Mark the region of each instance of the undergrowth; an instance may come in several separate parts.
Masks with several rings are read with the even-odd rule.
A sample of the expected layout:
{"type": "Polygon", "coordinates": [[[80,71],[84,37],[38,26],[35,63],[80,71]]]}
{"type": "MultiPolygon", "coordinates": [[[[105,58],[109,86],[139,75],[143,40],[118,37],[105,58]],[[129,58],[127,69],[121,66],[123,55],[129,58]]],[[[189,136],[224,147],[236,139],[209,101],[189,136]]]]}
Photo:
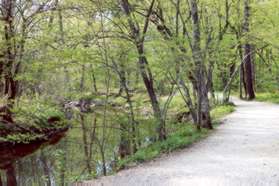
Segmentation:
{"type": "Polygon", "coordinates": [[[274,103],[279,104],[279,92],[267,92],[265,93],[257,93],[256,98],[256,100],[261,101],[270,102],[274,103]]]}
{"type": "MultiPolygon", "coordinates": [[[[177,130],[171,134],[170,133],[165,141],[158,141],[153,143],[146,147],[140,149],[134,154],[123,159],[118,161],[117,170],[125,168],[140,163],[144,162],[149,161],[157,157],[163,153],[167,153],[171,152],[175,150],[184,148],[208,136],[210,132],[209,130],[203,129],[200,131],[197,130],[195,125],[188,123],[184,123],[180,124],[173,124],[177,126],[177,130]]],[[[226,105],[219,105],[212,109],[211,114],[215,123],[218,123],[218,120],[224,116],[234,111],[234,106],[230,104],[226,105]]]]}

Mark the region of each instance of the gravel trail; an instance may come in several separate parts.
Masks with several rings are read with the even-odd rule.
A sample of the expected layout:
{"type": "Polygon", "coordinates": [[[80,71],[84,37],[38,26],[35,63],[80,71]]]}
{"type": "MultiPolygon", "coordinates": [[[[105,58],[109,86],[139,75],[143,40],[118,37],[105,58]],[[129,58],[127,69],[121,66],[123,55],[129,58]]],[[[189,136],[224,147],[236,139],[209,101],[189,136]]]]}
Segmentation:
{"type": "Polygon", "coordinates": [[[134,168],[121,171],[115,175],[101,178],[97,180],[89,181],[77,185],[88,186],[183,186],[279,186],[279,105],[257,102],[246,102],[235,99],[234,101],[237,106],[235,112],[224,118],[224,124],[218,127],[213,134],[190,147],[161,157],[151,162],[140,165],[134,168]]]}

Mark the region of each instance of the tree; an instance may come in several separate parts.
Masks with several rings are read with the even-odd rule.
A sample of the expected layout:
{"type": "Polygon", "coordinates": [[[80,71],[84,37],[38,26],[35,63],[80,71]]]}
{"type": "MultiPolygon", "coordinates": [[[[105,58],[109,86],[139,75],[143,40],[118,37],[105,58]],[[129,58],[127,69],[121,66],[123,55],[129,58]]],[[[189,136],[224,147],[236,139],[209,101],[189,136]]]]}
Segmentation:
{"type": "Polygon", "coordinates": [[[243,30],[243,34],[245,34],[246,38],[246,40],[244,46],[243,45],[244,51],[244,55],[243,59],[245,60],[244,65],[245,87],[245,91],[246,90],[248,95],[248,99],[251,100],[255,98],[254,85],[254,76],[253,63],[253,51],[252,46],[249,42],[249,33],[250,13],[250,9],[249,0],[245,0],[244,3],[244,15],[243,30]]]}
{"type": "Polygon", "coordinates": [[[131,6],[128,0],[120,0],[120,4],[124,13],[125,13],[127,17],[131,35],[131,37],[137,49],[138,55],[138,62],[139,70],[140,72],[150,99],[154,114],[156,119],[158,123],[157,131],[159,140],[164,140],[166,137],[165,123],[158,100],[155,90],[153,76],[150,67],[149,67],[147,58],[145,55],[144,50],[144,46],[145,36],[147,32],[149,24],[149,16],[151,15],[155,1],[155,0],[152,1],[147,13],[146,19],[144,25],[142,29],[140,29],[139,25],[133,17],[131,9],[131,6]]]}
{"type": "Polygon", "coordinates": [[[208,89],[206,79],[207,78],[206,73],[206,69],[205,64],[203,60],[201,47],[200,44],[201,40],[200,39],[200,20],[198,11],[198,5],[196,0],[191,0],[190,2],[191,10],[191,14],[193,31],[192,50],[193,60],[195,64],[195,78],[194,82],[197,88],[197,92],[198,102],[197,106],[198,114],[198,123],[200,127],[208,128],[210,129],[214,128],[212,126],[210,114],[210,108],[208,96],[208,89]]]}

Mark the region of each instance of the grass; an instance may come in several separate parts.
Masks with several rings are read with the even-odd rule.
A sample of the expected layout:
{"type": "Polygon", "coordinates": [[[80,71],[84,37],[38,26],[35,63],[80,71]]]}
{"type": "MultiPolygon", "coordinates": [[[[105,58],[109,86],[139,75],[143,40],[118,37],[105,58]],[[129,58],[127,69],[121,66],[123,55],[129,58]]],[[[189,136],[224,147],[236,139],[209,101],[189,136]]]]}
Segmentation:
{"type": "Polygon", "coordinates": [[[256,98],[257,101],[262,101],[274,103],[279,104],[279,93],[278,91],[276,92],[271,92],[261,93],[257,93],[256,98]]]}
{"type": "Polygon", "coordinates": [[[170,135],[166,140],[161,142],[161,141],[156,142],[144,148],[139,149],[136,153],[126,158],[119,161],[118,164],[119,169],[121,169],[131,165],[148,161],[153,159],[157,157],[161,154],[164,153],[168,153],[177,149],[180,149],[185,147],[202,138],[207,136],[208,132],[207,130],[203,130],[200,132],[197,131],[194,125],[190,124],[185,125],[185,126],[183,131],[179,131],[175,133],[170,135]]]}
{"type": "Polygon", "coordinates": [[[211,114],[211,115],[214,120],[218,120],[228,114],[233,112],[235,109],[234,105],[232,104],[221,104],[223,105],[219,105],[212,109],[211,114]]]}
{"type": "MultiPolygon", "coordinates": [[[[173,125],[177,125],[177,130],[171,134],[169,134],[168,138],[164,141],[158,141],[146,147],[140,149],[134,154],[123,159],[119,161],[117,166],[118,170],[144,162],[149,161],[159,156],[164,153],[168,153],[178,149],[184,148],[206,137],[210,134],[210,131],[205,129],[198,131],[194,125],[190,123],[182,123],[181,125],[175,124],[173,125]]],[[[234,105],[219,105],[212,109],[211,113],[213,118],[213,120],[217,121],[224,116],[234,111],[234,105]]]]}

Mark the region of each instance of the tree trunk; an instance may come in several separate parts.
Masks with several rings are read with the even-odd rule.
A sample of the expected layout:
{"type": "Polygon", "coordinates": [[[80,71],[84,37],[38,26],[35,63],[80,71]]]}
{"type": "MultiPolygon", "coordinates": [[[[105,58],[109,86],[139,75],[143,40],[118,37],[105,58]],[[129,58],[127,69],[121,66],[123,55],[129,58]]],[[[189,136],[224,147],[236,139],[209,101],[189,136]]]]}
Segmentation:
{"type": "MultiPolygon", "coordinates": [[[[191,97],[189,89],[181,76],[180,67],[180,63],[183,62],[180,58],[176,62],[175,66],[176,72],[176,77],[175,82],[176,80],[177,85],[180,85],[183,91],[184,95],[184,100],[186,104],[190,111],[193,120],[197,125],[197,120],[196,105],[193,104],[193,101],[191,97]]],[[[176,40],[177,38],[174,37],[174,36],[178,37],[179,33],[179,19],[178,19],[180,12],[180,0],[176,1],[176,32],[174,35],[171,31],[165,24],[164,26],[164,22],[158,23],[160,22],[155,21],[156,19],[151,20],[157,27],[158,32],[162,34],[163,35],[165,40],[169,40],[172,39],[176,40]]],[[[194,79],[192,76],[191,72],[188,72],[188,77],[191,82],[192,82],[193,88],[195,90],[196,90],[196,85],[197,84],[193,83],[194,79]]],[[[177,45],[180,51],[184,53],[187,52],[186,48],[178,42],[176,42],[177,45]]],[[[158,19],[163,20],[163,17],[159,17],[158,19]]],[[[195,92],[194,93],[194,97],[196,96],[195,92]]],[[[212,92],[215,92],[212,88],[212,92]]],[[[158,16],[160,15],[156,15],[154,16],[158,16]]],[[[175,51],[173,47],[173,51],[175,51]]]]}
{"type": "Polygon", "coordinates": [[[3,93],[5,97],[7,97],[8,101],[5,107],[2,112],[3,112],[2,116],[4,121],[13,122],[11,110],[14,104],[14,99],[16,98],[18,87],[18,83],[16,79],[15,81],[15,75],[13,72],[13,67],[15,64],[16,55],[15,50],[15,46],[14,45],[16,41],[14,41],[15,38],[14,19],[15,0],[3,0],[2,5],[3,19],[2,19],[4,23],[4,37],[3,58],[4,58],[2,67],[1,68],[3,67],[0,76],[3,77],[4,86],[3,87],[3,93]]]}
{"type": "Polygon", "coordinates": [[[254,83],[253,76],[254,78],[253,71],[253,65],[251,55],[251,45],[249,44],[245,44],[244,49],[246,57],[247,56],[245,60],[245,79],[247,95],[249,100],[253,100],[255,97],[254,87],[254,83]]]}
{"type": "Polygon", "coordinates": [[[125,67],[119,67],[121,68],[119,72],[120,80],[122,89],[125,91],[127,103],[128,103],[130,112],[129,113],[130,118],[129,118],[131,126],[131,133],[133,152],[134,154],[137,150],[137,146],[136,135],[137,128],[134,113],[133,104],[131,99],[131,95],[130,95],[126,77],[125,72],[123,69],[125,67]]]}
{"type": "MultiPolygon", "coordinates": [[[[244,73],[246,85],[247,95],[248,95],[248,99],[251,100],[255,98],[254,86],[254,82],[253,77],[254,77],[253,73],[252,50],[251,44],[249,44],[248,39],[247,37],[246,39],[246,43],[244,45],[244,61],[245,59],[244,68],[244,73]]],[[[250,9],[249,0],[245,0],[244,3],[244,16],[243,31],[245,35],[246,33],[246,37],[249,32],[249,25],[250,25],[249,21],[250,17],[250,9]]]]}
{"type": "Polygon", "coordinates": [[[14,14],[15,0],[4,0],[3,2],[4,16],[4,34],[5,42],[4,63],[4,79],[5,85],[4,90],[4,94],[7,95],[9,100],[13,100],[16,96],[17,88],[17,84],[15,80],[14,79],[14,75],[12,71],[13,70],[13,66],[15,62],[15,57],[16,55],[14,50],[13,49],[13,39],[15,38],[14,23],[14,14]]]}
{"type": "Polygon", "coordinates": [[[200,108],[198,109],[200,113],[199,112],[198,123],[199,123],[201,127],[209,129],[213,129],[212,122],[211,123],[210,109],[210,105],[209,101],[208,94],[207,86],[202,85],[201,87],[201,91],[199,92],[199,96],[198,100],[200,108]]]}
{"type": "Polygon", "coordinates": [[[88,146],[89,146],[88,143],[87,133],[87,129],[85,125],[85,118],[83,114],[81,112],[80,116],[82,132],[83,142],[84,153],[85,157],[86,167],[89,174],[91,174],[92,170],[91,164],[91,160],[89,154],[90,154],[88,146]]]}
{"type": "Polygon", "coordinates": [[[242,78],[243,80],[243,72],[241,67],[239,74],[239,95],[240,99],[243,99],[243,88],[242,90],[243,83],[242,78]]]}
{"type": "MultiPolygon", "coordinates": [[[[158,124],[157,127],[157,133],[159,140],[163,140],[166,139],[165,123],[160,107],[154,87],[153,82],[154,82],[152,73],[150,69],[149,68],[147,59],[144,52],[144,36],[147,30],[149,20],[149,16],[147,16],[146,22],[141,36],[139,25],[135,20],[134,21],[131,15],[131,8],[129,3],[128,0],[120,0],[120,4],[124,12],[128,18],[128,21],[132,37],[137,48],[138,56],[138,64],[141,76],[142,76],[143,81],[148,93],[151,103],[155,118],[156,119],[158,124]]],[[[154,1],[153,1],[149,10],[148,14],[151,14],[154,1]]]]}
{"type": "Polygon", "coordinates": [[[121,159],[122,159],[131,154],[130,141],[128,135],[129,137],[128,129],[126,125],[126,124],[121,122],[120,125],[120,142],[118,152],[121,159]]]}
{"type": "Polygon", "coordinates": [[[185,101],[188,107],[191,114],[191,116],[193,120],[194,123],[197,124],[197,115],[195,107],[192,101],[189,89],[186,85],[182,78],[179,78],[179,83],[182,88],[185,95],[185,101]]]}
{"type": "Polygon", "coordinates": [[[47,159],[44,153],[42,151],[41,153],[40,160],[41,160],[43,167],[44,174],[46,179],[46,186],[51,186],[51,178],[50,169],[48,164],[47,159]]]}
{"type": "Polygon", "coordinates": [[[106,162],[104,148],[103,146],[100,146],[101,157],[102,161],[102,167],[103,175],[106,176],[107,174],[106,162]]]}
{"type": "Polygon", "coordinates": [[[62,162],[59,176],[60,178],[60,185],[62,186],[66,186],[65,180],[65,176],[67,168],[67,147],[68,145],[67,140],[66,138],[63,144],[62,142],[62,149],[64,149],[64,151],[62,155],[62,162]]]}
{"type": "Polygon", "coordinates": [[[9,165],[11,166],[7,167],[6,172],[7,182],[7,186],[15,186],[17,185],[16,174],[15,170],[14,165],[9,165]]]}
{"type": "MultiPolygon", "coordinates": [[[[242,63],[243,61],[243,53],[241,45],[239,45],[238,48],[238,52],[241,63],[240,69],[239,72],[239,95],[240,99],[243,99],[243,86],[245,85],[244,78],[243,79],[244,75],[244,68],[242,63]]],[[[236,36],[238,40],[239,38],[238,34],[237,36],[236,36]]]]}
{"type": "Polygon", "coordinates": [[[156,122],[158,123],[157,128],[157,133],[160,141],[166,139],[165,122],[163,118],[159,103],[155,92],[153,81],[153,77],[151,72],[148,68],[148,63],[143,51],[143,47],[142,45],[138,47],[139,59],[139,63],[141,75],[142,77],[149,96],[151,103],[153,109],[154,115],[157,121],[156,122]]]}
{"type": "Polygon", "coordinates": [[[91,71],[92,81],[93,85],[92,86],[95,93],[99,92],[98,91],[97,85],[97,81],[95,75],[94,69],[92,65],[90,65],[91,71]]]}
{"type": "Polygon", "coordinates": [[[211,121],[210,112],[210,108],[208,96],[208,91],[206,79],[206,68],[203,60],[201,47],[200,46],[201,41],[200,36],[200,23],[199,18],[197,1],[196,0],[192,0],[190,1],[191,7],[191,14],[193,31],[192,52],[193,58],[195,65],[195,79],[194,83],[196,84],[197,90],[197,95],[198,103],[197,107],[198,128],[202,127],[205,128],[212,129],[213,127],[211,121]]]}
{"type": "Polygon", "coordinates": [[[3,186],[2,178],[1,173],[0,171],[0,186],[3,186]]]}
{"type": "Polygon", "coordinates": [[[213,81],[213,76],[214,62],[210,62],[210,65],[208,71],[208,81],[207,86],[213,100],[215,101],[216,98],[215,93],[213,81]]]}

